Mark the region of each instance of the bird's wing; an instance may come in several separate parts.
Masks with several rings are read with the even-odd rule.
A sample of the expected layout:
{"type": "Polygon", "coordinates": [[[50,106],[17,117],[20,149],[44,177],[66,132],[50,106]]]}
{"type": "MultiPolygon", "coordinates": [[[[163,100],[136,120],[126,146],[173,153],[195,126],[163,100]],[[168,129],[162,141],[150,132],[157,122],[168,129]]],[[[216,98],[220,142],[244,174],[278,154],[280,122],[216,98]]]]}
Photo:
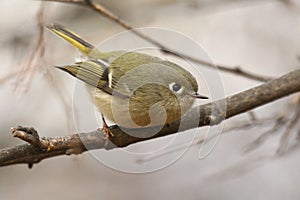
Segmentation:
{"type": "Polygon", "coordinates": [[[56,67],[68,73],[82,81],[105,92],[109,94],[113,94],[113,89],[109,87],[108,76],[108,72],[109,74],[108,68],[100,62],[96,60],[88,60],[86,61],[78,62],[72,65],[71,65],[60,66],[56,67]]]}

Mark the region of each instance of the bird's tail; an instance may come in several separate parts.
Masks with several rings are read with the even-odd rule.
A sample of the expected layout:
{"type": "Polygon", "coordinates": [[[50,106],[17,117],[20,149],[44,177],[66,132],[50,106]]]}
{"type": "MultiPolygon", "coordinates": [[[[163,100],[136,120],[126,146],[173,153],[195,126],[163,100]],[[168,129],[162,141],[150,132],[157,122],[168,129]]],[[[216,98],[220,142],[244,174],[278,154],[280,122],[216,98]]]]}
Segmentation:
{"type": "Polygon", "coordinates": [[[81,52],[85,55],[92,53],[90,52],[96,48],[91,44],[85,40],[75,33],[69,30],[63,26],[55,23],[56,24],[47,25],[46,27],[53,32],[74,46],[81,52]]]}

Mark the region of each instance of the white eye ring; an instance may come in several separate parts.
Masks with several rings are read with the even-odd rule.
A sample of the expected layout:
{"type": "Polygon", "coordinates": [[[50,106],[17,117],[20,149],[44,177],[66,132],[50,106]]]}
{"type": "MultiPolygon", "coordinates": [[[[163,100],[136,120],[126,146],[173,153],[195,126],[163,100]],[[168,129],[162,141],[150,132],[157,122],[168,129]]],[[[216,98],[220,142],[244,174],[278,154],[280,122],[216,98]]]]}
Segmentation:
{"type": "Polygon", "coordinates": [[[178,84],[174,82],[170,83],[169,86],[170,90],[176,93],[181,94],[183,92],[184,88],[184,87],[179,84],[178,84]]]}

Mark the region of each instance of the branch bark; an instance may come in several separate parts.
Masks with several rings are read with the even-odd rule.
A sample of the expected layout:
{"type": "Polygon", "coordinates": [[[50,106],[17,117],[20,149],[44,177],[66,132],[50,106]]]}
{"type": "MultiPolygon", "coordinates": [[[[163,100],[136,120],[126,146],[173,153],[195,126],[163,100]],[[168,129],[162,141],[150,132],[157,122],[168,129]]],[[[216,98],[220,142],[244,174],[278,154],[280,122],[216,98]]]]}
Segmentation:
{"type": "MultiPolygon", "coordinates": [[[[12,135],[19,138],[29,143],[5,149],[0,150],[0,166],[4,166],[23,163],[28,164],[30,168],[35,163],[47,158],[63,155],[79,154],[92,149],[109,149],[125,147],[132,144],[148,140],[173,134],[178,132],[180,121],[176,121],[169,126],[165,126],[155,135],[151,137],[146,137],[152,129],[140,129],[138,130],[141,137],[134,137],[125,133],[116,125],[110,127],[115,137],[110,137],[108,143],[104,136],[102,131],[98,130],[87,133],[80,133],[66,136],[56,137],[46,137],[40,138],[33,128],[26,128],[22,127],[12,128],[12,135]]],[[[220,100],[193,108],[185,117],[185,121],[189,122],[199,118],[199,124],[189,123],[184,123],[184,127],[180,126],[180,131],[205,126],[212,126],[218,124],[224,120],[248,111],[286,96],[300,91],[300,69],[251,89],[247,90],[220,100]]]]}

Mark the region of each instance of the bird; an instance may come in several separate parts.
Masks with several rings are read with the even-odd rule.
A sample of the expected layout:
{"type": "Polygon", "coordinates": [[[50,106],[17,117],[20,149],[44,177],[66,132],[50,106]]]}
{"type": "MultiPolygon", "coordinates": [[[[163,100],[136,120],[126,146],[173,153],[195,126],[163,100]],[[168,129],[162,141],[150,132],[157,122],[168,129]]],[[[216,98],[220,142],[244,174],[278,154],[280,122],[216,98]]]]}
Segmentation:
{"type": "Polygon", "coordinates": [[[106,119],[122,127],[131,129],[165,125],[169,125],[173,122],[180,119],[193,105],[196,99],[208,99],[208,97],[198,93],[198,86],[196,78],[188,71],[177,64],[161,58],[143,53],[132,51],[119,50],[108,52],[103,52],[77,34],[60,24],[55,23],[45,26],[51,31],[78,49],[83,59],[75,63],[55,67],[69,74],[86,83],[87,90],[95,106],[101,115],[103,122],[103,127],[106,137],[114,136],[106,122],[106,119]]]}

